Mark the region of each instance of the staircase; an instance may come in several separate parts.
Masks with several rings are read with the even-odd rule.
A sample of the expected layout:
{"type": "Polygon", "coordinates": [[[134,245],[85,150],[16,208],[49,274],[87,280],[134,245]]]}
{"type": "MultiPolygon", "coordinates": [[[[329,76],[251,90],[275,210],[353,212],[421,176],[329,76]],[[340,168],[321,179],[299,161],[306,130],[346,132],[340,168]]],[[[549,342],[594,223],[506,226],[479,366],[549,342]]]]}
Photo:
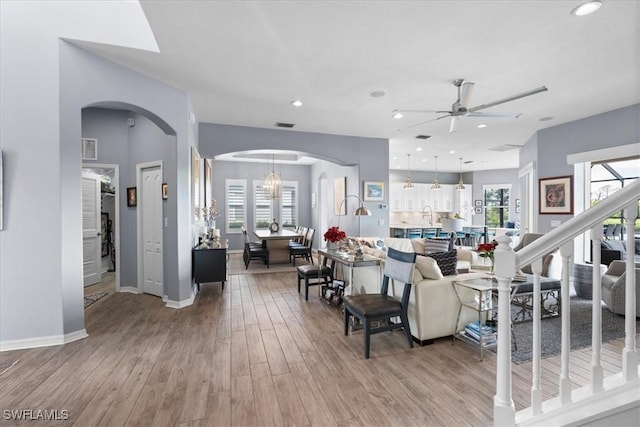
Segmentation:
{"type": "MultiPolygon", "coordinates": [[[[636,303],[634,222],[638,214],[638,201],[640,197],[640,180],[637,180],[593,207],[568,221],[523,248],[516,254],[510,246],[511,239],[505,236],[497,237],[498,245],[494,253],[495,273],[498,283],[498,334],[496,392],[494,399],[494,426],[569,425],[579,425],[591,423],[595,425],[625,425],[631,420],[637,422],[640,411],[640,387],[638,357],[636,342],[636,303]],[[601,310],[599,304],[594,304],[592,319],[593,328],[592,343],[591,381],[589,386],[573,390],[570,375],[570,270],[574,239],[586,233],[585,238],[591,239],[594,265],[600,265],[600,242],[603,237],[603,221],[613,213],[624,210],[624,216],[627,222],[626,233],[627,256],[626,265],[625,324],[625,343],[622,352],[622,371],[604,379],[601,361],[601,310]],[[530,406],[516,413],[512,397],[511,368],[510,288],[512,278],[521,267],[531,263],[534,276],[533,350],[530,406]],[[561,366],[558,395],[542,402],[541,375],[541,344],[540,277],[543,255],[559,247],[562,260],[561,297],[562,328],[561,345],[561,366]]],[[[601,301],[601,277],[597,274],[593,274],[593,302],[601,301]]]]}

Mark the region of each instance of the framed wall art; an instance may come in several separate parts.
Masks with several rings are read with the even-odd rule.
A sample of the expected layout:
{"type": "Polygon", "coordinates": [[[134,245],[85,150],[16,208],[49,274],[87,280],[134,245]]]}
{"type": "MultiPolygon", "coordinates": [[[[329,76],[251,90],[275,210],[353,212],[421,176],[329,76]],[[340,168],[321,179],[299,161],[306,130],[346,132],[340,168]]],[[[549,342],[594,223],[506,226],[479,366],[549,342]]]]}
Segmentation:
{"type": "Polygon", "coordinates": [[[128,187],[126,191],[127,197],[127,207],[136,207],[137,205],[137,191],[136,187],[128,187]]]}
{"type": "Polygon", "coordinates": [[[573,176],[562,176],[560,177],[543,178],[539,179],[539,201],[540,205],[539,214],[573,214],[573,176]]]}
{"type": "Polygon", "coordinates": [[[346,176],[344,177],[336,178],[334,181],[334,215],[346,215],[347,208],[346,203],[341,203],[346,196],[346,176]]]}
{"type": "Polygon", "coordinates": [[[384,182],[364,181],[364,188],[363,192],[364,196],[364,201],[384,201],[384,182]]]}
{"type": "Polygon", "coordinates": [[[482,214],[482,209],[481,207],[477,207],[477,205],[474,209],[475,214],[482,214]]]}
{"type": "Polygon", "coordinates": [[[477,207],[482,207],[482,200],[474,200],[474,206],[477,207]]]}
{"type": "Polygon", "coordinates": [[[168,184],[166,183],[162,183],[162,198],[163,200],[167,200],[168,198],[168,184]]]}

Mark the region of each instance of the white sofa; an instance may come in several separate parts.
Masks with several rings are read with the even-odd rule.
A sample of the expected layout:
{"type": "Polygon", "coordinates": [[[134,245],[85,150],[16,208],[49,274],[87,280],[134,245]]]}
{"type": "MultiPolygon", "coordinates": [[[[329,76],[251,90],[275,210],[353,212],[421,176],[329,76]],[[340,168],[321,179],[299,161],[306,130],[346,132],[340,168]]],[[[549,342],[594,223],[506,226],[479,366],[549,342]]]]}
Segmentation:
{"type": "MultiPolygon", "coordinates": [[[[426,344],[437,338],[449,336],[463,329],[466,323],[477,320],[478,313],[466,308],[462,309],[459,323],[456,330],[456,323],[460,307],[460,303],[453,286],[452,282],[456,280],[463,280],[484,277],[486,273],[464,273],[436,278],[424,277],[420,270],[425,271],[424,265],[425,259],[419,256],[414,274],[408,312],[411,331],[415,341],[421,344],[426,344]]],[[[361,267],[353,269],[353,280],[352,293],[372,293],[379,292],[385,256],[384,252],[364,247],[363,249],[366,254],[379,257],[382,262],[382,267],[361,267]]],[[[392,248],[405,252],[415,252],[421,255],[424,251],[423,239],[389,238],[384,238],[385,248],[392,248]]],[[[477,253],[466,249],[457,248],[458,269],[466,271],[473,265],[478,264],[477,253]]],[[[402,291],[402,285],[395,286],[390,283],[389,294],[400,297],[402,291]]],[[[377,239],[371,238],[360,238],[372,244],[377,239]]],[[[432,274],[427,270],[427,276],[432,274]]]]}

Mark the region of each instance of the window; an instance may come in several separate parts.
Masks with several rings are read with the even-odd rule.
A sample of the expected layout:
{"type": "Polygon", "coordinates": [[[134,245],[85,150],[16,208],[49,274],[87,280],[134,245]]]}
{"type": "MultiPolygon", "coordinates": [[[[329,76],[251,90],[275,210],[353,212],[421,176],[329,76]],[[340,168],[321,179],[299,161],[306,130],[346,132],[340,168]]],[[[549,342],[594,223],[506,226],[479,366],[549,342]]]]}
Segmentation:
{"type": "Polygon", "coordinates": [[[227,207],[226,212],[226,233],[241,233],[241,227],[245,225],[246,217],[246,180],[226,179],[225,183],[226,203],[227,207]]]}
{"type": "Polygon", "coordinates": [[[288,182],[284,181],[282,186],[281,209],[281,215],[282,227],[293,228],[298,225],[298,182],[288,182]]]}
{"type": "Polygon", "coordinates": [[[267,190],[263,186],[263,181],[258,181],[253,181],[254,193],[254,221],[255,229],[264,229],[268,228],[274,217],[273,212],[272,199],[267,190]]]}
{"type": "Polygon", "coordinates": [[[489,227],[494,227],[505,228],[509,218],[510,185],[496,185],[494,186],[484,186],[485,221],[485,225],[489,227]]]}

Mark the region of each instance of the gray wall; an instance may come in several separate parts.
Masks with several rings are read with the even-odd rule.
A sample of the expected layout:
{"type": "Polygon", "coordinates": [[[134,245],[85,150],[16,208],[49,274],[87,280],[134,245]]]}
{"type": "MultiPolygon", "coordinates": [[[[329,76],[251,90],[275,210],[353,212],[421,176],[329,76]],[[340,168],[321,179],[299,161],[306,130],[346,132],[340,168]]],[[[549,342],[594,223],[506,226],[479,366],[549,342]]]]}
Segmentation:
{"type": "MultiPolygon", "coordinates": [[[[221,211],[221,216],[216,219],[216,226],[220,231],[222,237],[229,239],[229,249],[234,250],[240,250],[244,247],[242,234],[227,234],[225,228],[226,203],[225,198],[225,179],[245,179],[247,186],[247,220],[246,227],[250,235],[253,230],[254,206],[253,201],[254,195],[253,180],[263,181],[268,167],[263,163],[226,161],[214,160],[212,165],[213,195],[221,211]]],[[[298,181],[298,193],[299,213],[298,220],[300,225],[307,226],[311,223],[310,202],[310,166],[306,165],[301,166],[276,164],[275,169],[280,174],[282,181],[298,181]]],[[[274,203],[279,205],[279,200],[274,203]]]]}
{"type": "Polygon", "coordinates": [[[73,24],[74,17],[61,13],[55,3],[1,2],[0,49],[2,56],[0,63],[0,139],[4,155],[4,229],[0,234],[0,348],[18,348],[56,344],[85,337],[83,299],[81,217],[81,112],[83,108],[103,102],[120,103],[136,107],[154,117],[154,122],[161,122],[177,136],[176,208],[168,218],[179,230],[167,243],[176,246],[166,290],[170,300],[187,301],[192,294],[190,275],[189,154],[189,135],[196,135],[197,130],[189,129],[189,107],[186,94],[142,75],[92,55],[59,39],[73,24]],[[24,255],[32,252],[35,241],[41,246],[36,269],[24,255]],[[48,14],[47,26],[42,25],[41,14],[48,14]]]}
{"type": "MultiPolygon", "coordinates": [[[[135,287],[137,283],[137,208],[126,206],[126,187],[136,187],[136,164],[159,160],[163,160],[163,176],[170,189],[175,189],[176,139],[174,135],[167,135],[155,124],[143,116],[129,111],[98,108],[87,108],[82,110],[82,137],[94,138],[98,139],[98,161],[85,161],[86,164],[97,163],[111,163],[120,165],[120,229],[121,233],[120,256],[121,286],[135,287]],[[129,127],[127,123],[128,118],[135,118],[135,127],[129,127]]],[[[176,227],[174,220],[164,230],[164,283],[177,276],[175,260],[177,247],[175,243],[176,227]]],[[[171,197],[163,203],[166,216],[175,211],[176,197],[171,197]]]]}
{"type": "MultiPolygon", "coordinates": [[[[251,150],[293,150],[341,166],[359,166],[359,175],[347,180],[348,194],[356,194],[362,198],[363,181],[381,181],[385,183],[385,202],[366,203],[369,208],[388,202],[389,163],[388,158],[389,145],[386,139],[345,136],[292,131],[277,129],[268,129],[205,123],[199,123],[199,152],[202,157],[213,158],[219,154],[251,150]]],[[[367,235],[388,235],[389,211],[385,209],[372,209],[374,215],[360,219],[360,231],[356,234],[367,235]]],[[[312,226],[318,230],[318,236],[324,233],[319,224],[328,223],[333,210],[321,209],[312,218],[312,226]]],[[[317,185],[324,170],[312,168],[310,180],[310,192],[318,191],[317,185]]]]}
{"type": "MultiPolygon", "coordinates": [[[[631,106],[608,112],[572,122],[540,130],[535,138],[530,139],[521,151],[520,164],[522,166],[534,161],[536,166],[534,175],[536,186],[539,178],[574,175],[574,166],[567,163],[567,155],[640,142],[640,103],[631,106]]],[[[551,221],[558,220],[564,222],[571,217],[567,215],[538,215],[537,191],[536,190],[535,215],[539,232],[546,232],[552,230],[551,221]]]]}
{"type": "MultiPolygon", "coordinates": [[[[498,170],[482,171],[473,172],[473,190],[472,203],[476,200],[484,200],[483,185],[510,184],[511,186],[509,214],[509,221],[520,221],[521,214],[515,214],[515,200],[520,198],[520,191],[518,177],[518,169],[502,169],[498,170]]],[[[473,215],[472,225],[484,225],[485,221],[484,210],[483,213],[473,215]]]]}

